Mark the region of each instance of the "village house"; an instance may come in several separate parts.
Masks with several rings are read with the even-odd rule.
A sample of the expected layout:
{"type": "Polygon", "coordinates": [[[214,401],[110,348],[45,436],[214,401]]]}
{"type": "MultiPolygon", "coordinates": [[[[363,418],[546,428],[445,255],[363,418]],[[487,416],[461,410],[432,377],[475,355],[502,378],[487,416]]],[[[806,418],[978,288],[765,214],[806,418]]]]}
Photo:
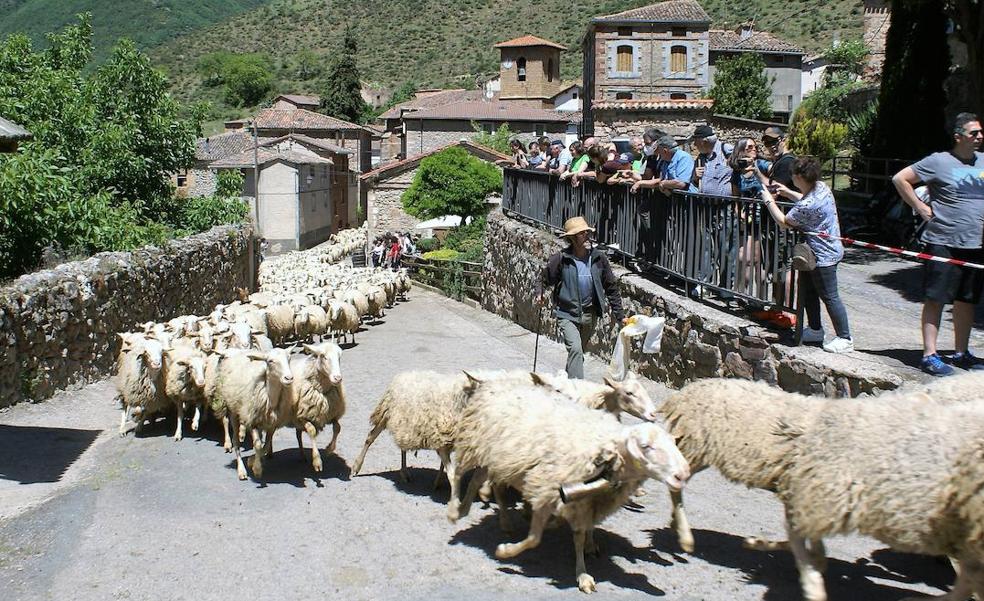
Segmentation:
{"type": "Polygon", "coordinates": [[[260,233],[269,243],[271,252],[276,253],[309,248],[328,239],[331,234],[351,226],[355,220],[354,207],[350,209],[348,180],[349,174],[348,159],[354,151],[334,145],[323,139],[311,138],[298,133],[267,140],[257,147],[213,161],[209,166],[213,170],[235,169],[242,173],[244,180],[243,196],[251,200],[251,213],[260,233]],[[258,172],[258,185],[254,181],[254,172],[258,172]]]}
{"type": "Polygon", "coordinates": [[[271,108],[278,109],[303,109],[312,111],[316,111],[320,105],[320,97],[312,95],[288,94],[281,94],[274,98],[272,102],[271,108]]]}
{"type": "Polygon", "coordinates": [[[16,152],[19,142],[32,138],[32,134],[24,128],[0,116],[0,152],[5,153],[16,152]]]}
{"type": "Polygon", "coordinates": [[[480,159],[491,163],[510,162],[512,158],[466,140],[461,140],[428,150],[399,161],[392,161],[360,176],[362,197],[360,202],[367,208],[367,221],[371,239],[374,234],[390,231],[412,231],[421,221],[404,212],[402,204],[402,195],[410,187],[422,160],[448,148],[458,146],[480,159]]]}

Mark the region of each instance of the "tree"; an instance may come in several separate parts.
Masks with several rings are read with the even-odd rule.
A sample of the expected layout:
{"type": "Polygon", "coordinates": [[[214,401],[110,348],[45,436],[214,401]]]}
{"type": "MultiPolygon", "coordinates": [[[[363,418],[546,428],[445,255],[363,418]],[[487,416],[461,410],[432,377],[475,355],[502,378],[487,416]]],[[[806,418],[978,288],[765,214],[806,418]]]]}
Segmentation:
{"type": "Polygon", "coordinates": [[[478,144],[497,151],[504,154],[511,155],[512,151],[510,146],[510,142],[516,135],[509,127],[508,123],[504,123],[494,132],[490,134],[482,130],[478,123],[472,121],[471,125],[475,133],[473,141],[478,144]]]}
{"type": "Polygon", "coordinates": [[[273,78],[268,63],[264,58],[257,55],[233,55],[228,58],[223,66],[222,74],[225,91],[225,101],[229,104],[235,106],[255,106],[267,96],[273,88],[273,78]]]}
{"type": "Polygon", "coordinates": [[[871,151],[875,156],[915,159],[950,146],[952,140],[946,133],[944,112],[946,104],[944,82],[949,72],[950,55],[946,37],[947,19],[940,0],[893,0],[879,98],[878,116],[873,131],[871,151]]]}
{"type": "Polygon", "coordinates": [[[827,49],[823,54],[829,64],[824,73],[825,84],[830,84],[857,80],[862,75],[866,60],[870,53],[866,44],[861,40],[849,40],[827,49]]]}
{"type": "Polygon", "coordinates": [[[502,174],[498,168],[475,157],[460,147],[452,147],[434,154],[422,160],[411,185],[402,196],[402,204],[407,213],[421,219],[430,219],[450,215],[456,215],[466,218],[482,214],[485,209],[485,200],[489,195],[502,189],[502,174]]]}
{"type": "Polygon", "coordinates": [[[347,28],[344,35],[343,46],[329,66],[327,71],[321,99],[321,110],[324,114],[348,121],[357,122],[364,118],[367,113],[366,105],[361,96],[361,80],[356,60],[358,49],[354,33],[351,28],[347,28]]]}
{"type": "Polygon", "coordinates": [[[317,77],[321,72],[321,59],[317,54],[310,50],[305,49],[299,52],[295,57],[295,74],[297,78],[302,81],[306,81],[317,77]]]}
{"type": "Polygon", "coordinates": [[[984,117],[984,0],[947,0],[946,4],[947,12],[956,26],[956,35],[967,45],[968,63],[966,68],[971,86],[972,98],[976,99],[975,112],[980,116],[984,117]]]}
{"type": "Polygon", "coordinates": [[[773,112],[770,100],[773,80],[765,72],[765,61],[758,53],[741,53],[736,57],[722,59],[718,62],[713,84],[708,94],[714,101],[714,109],[716,113],[752,119],[763,119],[771,117],[773,112]]]}

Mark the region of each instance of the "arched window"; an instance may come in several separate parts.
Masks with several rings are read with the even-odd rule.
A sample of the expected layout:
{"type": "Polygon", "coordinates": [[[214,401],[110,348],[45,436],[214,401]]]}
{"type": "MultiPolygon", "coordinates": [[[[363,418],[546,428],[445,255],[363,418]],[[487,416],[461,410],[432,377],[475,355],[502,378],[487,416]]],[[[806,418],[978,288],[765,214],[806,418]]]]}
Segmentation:
{"type": "Polygon", "coordinates": [[[616,71],[622,73],[633,73],[633,47],[629,45],[619,45],[616,50],[617,56],[616,67],[616,71]]]}
{"type": "Polygon", "coordinates": [[[520,57],[516,62],[517,68],[517,77],[518,81],[526,81],[526,60],[524,57],[520,57]]]}
{"type": "Polygon", "coordinates": [[[687,71],[687,46],[678,45],[671,48],[671,58],[670,69],[671,73],[683,73],[687,71]]]}
{"type": "Polygon", "coordinates": [[[552,82],[554,78],[554,64],[552,58],[547,60],[546,66],[547,74],[546,72],[548,82],[552,82]]]}

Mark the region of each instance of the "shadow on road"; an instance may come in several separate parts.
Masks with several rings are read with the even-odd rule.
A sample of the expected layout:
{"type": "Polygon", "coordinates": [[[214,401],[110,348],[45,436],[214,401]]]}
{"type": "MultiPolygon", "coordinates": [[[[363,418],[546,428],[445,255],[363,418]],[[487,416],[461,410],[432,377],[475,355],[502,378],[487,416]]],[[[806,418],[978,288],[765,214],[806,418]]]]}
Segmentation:
{"type": "MultiPolygon", "coordinates": [[[[505,565],[498,570],[504,573],[548,580],[552,586],[563,590],[576,588],[573,541],[570,529],[565,526],[546,530],[539,546],[509,560],[496,560],[505,565]]],[[[615,556],[622,557],[634,564],[641,561],[667,563],[647,547],[635,547],[626,537],[596,528],[594,538],[600,549],[600,557],[585,556],[586,570],[601,587],[607,584],[620,588],[631,589],[653,596],[664,596],[665,592],[652,584],[645,575],[627,572],[609,558],[615,556]]],[[[495,512],[487,514],[477,523],[456,532],[448,543],[454,545],[461,544],[482,550],[490,557],[494,559],[496,546],[500,543],[520,540],[525,534],[527,523],[515,520],[519,533],[508,535],[500,530],[495,512]]]]}
{"type": "MultiPolygon", "coordinates": [[[[303,457],[297,448],[285,448],[272,454],[263,461],[263,477],[258,479],[254,475],[250,466],[250,459],[253,455],[252,450],[242,452],[242,458],[247,468],[251,481],[262,487],[270,485],[286,484],[305,489],[310,478],[318,488],[324,487],[323,479],[349,480],[351,469],[344,459],[336,455],[327,455],[322,448],[321,454],[324,471],[318,473],[313,470],[310,460],[310,447],[306,446],[303,457]]],[[[226,467],[230,469],[235,477],[236,465],[234,457],[230,454],[226,467]]]]}
{"type": "Polygon", "coordinates": [[[0,425],[0,479],[12,480],[25,484],[59,481],[65,472],[88,448],[102,430],[90,430],[28,426],[0,425]]]}
{"type": "MultiPolygon", "coordinates": [[[[370,474],[362,473],[359,477],[367,475],[382,477],[393,483],[395,489],[405,494],[420,497],[425,497],[437,504],[446,505],[449,499],[449,486],[446,478],[442,473],[437,487],[433,486],[439,474],[437,469],[408,466],[409,482],[403,482],[398,469],[389,471],[370,474]]],[[[464,478],[462,486],[467,486],[468,479],[464,478]]],[[[435,454],[434,461],[439,462],[435,454]]]]}
{"type": "MultiPolygon", "coordinates": [[[[853,563],[829,557],[825,581],[829,599],[863,599],[867,601],[894,601],[912,594],[911,590],[874,582],[871,578],[907,583],[925,583],[933,586],[948,585],[953,582],[952,574],[947,578],[948,567],[940,564],[934,569],[935,559],[922,556],[897,553],[885,548],[872,554],[874,561],[861,557],[853,563]]],[[[762,598],[767,601],[783,601],[801,597],[797,568],[790,552],[764,552],[744,549],[742,537],[708,530],[694,529],[695,551],[691,556],[716,565],[741,570],[749,583],[764,585],[769,589],[762,598]]],[[[670,528],[650,531],[654,549],[678,549],[676,535],[670,528]]]]}

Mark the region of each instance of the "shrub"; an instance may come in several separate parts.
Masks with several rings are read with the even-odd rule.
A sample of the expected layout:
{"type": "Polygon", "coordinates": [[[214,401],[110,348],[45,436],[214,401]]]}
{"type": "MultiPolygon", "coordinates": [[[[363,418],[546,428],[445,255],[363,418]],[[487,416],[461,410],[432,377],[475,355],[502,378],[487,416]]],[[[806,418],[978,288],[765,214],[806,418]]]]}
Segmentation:
{"type": "Polygon", "coordinates": [[[455,260],[459,258],[460,253],[454,249],[443,249],[426,252],[422,255],[422,258],[428,260],[442,260],[446,261],[455,260]]]}
{"type": "Polygon", "coordinates": [[[419,253],[425,253],[436,250],[440,247],[441,243],[437,238],[431,237],[420,239],[416,244],[416,248],[419,253]]]}
{"type": "Polygon", "coordinates": [[[475,133],[473,141],[478,144],[510,156],[512,153],[510,142],[516,135],[509,127],[508,123],[503,123],[494,133],[488,133],[482,130],[478,123],[472,121],[471,125],[475,133]]]}
{"type": "Polygon", "coordinates": [[[465,218],[484,213],[487,195],[502,190],[502,173],[498,168],[475,157],[460,147],[452,147],[427,157],[422,161],[410,187],[402,196],[402,204],[408,214],[423,219],[437,218],[448,215],[458,215],[465,218]]]}
{"type": "Polygon", "coordinates": [[[835,155],[846,139],[848,131],[847,126],[818,118],[798,117],[794,123],[789,136],[791,149],[798,154],[816,156],[822,160],[828,160],[835,155]]]}

